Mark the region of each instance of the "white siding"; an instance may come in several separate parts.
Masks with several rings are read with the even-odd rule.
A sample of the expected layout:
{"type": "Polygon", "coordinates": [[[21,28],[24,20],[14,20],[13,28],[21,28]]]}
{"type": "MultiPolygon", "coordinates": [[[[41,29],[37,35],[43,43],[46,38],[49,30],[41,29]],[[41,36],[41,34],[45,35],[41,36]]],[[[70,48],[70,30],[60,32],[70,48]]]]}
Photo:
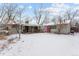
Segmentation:
{"type": "Polygon", "coordinates": [[[70,33],[70,25],[68,24],[66,25],[64,25],[61,30],[60,32],[63,33],[67,34],[70,33]]]}
{"type": "MultiPolygon", "coordinates": [[[[65,26],[63,23],[60,33],[66,34],[70,33],[70,25],[69,24],[65,24],[65,26]]],[[[51,32],[57,32],[58,34],[58,27],[60,26],[57,26],[56,29],[51,29],[51,32]]]]}

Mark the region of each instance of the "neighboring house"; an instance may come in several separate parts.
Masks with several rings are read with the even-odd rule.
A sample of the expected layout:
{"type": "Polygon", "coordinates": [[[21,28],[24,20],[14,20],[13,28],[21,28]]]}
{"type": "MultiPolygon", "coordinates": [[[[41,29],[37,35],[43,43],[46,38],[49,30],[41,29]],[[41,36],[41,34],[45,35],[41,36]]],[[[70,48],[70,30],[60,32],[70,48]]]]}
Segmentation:
{"type": "Polygon", "coordinates": [[[7,29],[6,31],[5,29],[5,25],[0,23],[0,35],[7,35],[8,33],[7,29]]]}
{"type": "Polygon", "coordinates": [[[5,27],[1,30],[5,30],[8,31],[8,34],[13,34],[18,33],[18,28],[19,24],[13,20],[8,20],[8,21],[3,23],[3,25],[6,25],[2,27],[5,27]]]}

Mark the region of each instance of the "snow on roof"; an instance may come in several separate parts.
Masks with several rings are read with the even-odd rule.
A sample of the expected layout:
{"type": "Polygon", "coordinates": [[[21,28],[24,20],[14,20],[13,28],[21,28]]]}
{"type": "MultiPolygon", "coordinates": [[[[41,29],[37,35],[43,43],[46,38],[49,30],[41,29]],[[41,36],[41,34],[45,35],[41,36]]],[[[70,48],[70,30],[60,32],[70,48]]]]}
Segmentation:
{"type": "Polygon", "coordinates": [[[10,21],[6,24],[17,24],[13,21],[10,21]]]}
{"type": "Polygon", "coordinates": [[[70,23],[70,20],[66,20],[68,21],[65,21],[65,23],[70,23]]]}
{"type": "Polygon", "coordinates": [[[23,23],[20,25],[29,26],[42,26],[39,24],[30,24],[32,23],[29,24],[25,23],[27,24],[23,23]]]}
{"type": "Polygon", "coordinates": [[[54,22],[50,22],[52,23],[43,24],[43,26],[48,26],[55,25],[55,23],[54,22]]]}
{"type": "MultiPolygon", "coordinates": [[[[28,23],[30,24],[24,23],[22,23],[22,25],[27,26],[41,26],[43,25],[38,24],[28,23]]],[[[44,23],[43,26],[53,26],[51,25],[61,24],[58,22],[59,23],[50,22],[48,23],[44,23]]],[[[69,24],[70,22],[70,20],[66,20],[65,23],[63,20],[62,24],[69,24]]]]}
{"type": "MultiPolygon", "coordinates": [[[[70,20],[64,20],[66,21],[62,21],[61,24],[69,24],[70,22],[70,20]]],[[[57,20],[56,24],[60,24],[59,20],[58,22],[57,20]]]]}
{"type": "MultiPolygon", "coordinates": [[[[42,25],[35,23],[26,23],[22,22],[21,21],[21,25],[28,26],[42,26],[42,25]]],[[[48,23],[44,23],[43,26],[49,26],[53,25],[60,24],[59,22],[53,23],[55,22],[50,22],[48,23]]],[[[20,24],[20,23],[14,21],[10,21],[6,24],[20,24]]],[[[70,22],[70,20],[66,20],[61,23],[62,24],[69,24],[70,22]]]]}
{"type": "MultiPolygon", "coordinates": [[[[49,26],[59,24],[61,23],[59,22],[55,22],[57,23],[51,22],[49,23],[43,24],[43,26],[49,26]]],[[[69,24],[70,22],[70,20],[65,20],[67,21],[63,21],[61,24],[69,24]]]]}

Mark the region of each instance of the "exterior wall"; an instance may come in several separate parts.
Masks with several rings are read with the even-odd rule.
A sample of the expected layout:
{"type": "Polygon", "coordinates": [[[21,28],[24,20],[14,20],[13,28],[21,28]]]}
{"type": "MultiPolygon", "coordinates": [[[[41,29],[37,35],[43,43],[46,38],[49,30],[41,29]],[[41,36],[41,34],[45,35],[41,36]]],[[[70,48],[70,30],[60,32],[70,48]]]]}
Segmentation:
{"type": "MultiPolygon", "coordinates": [[[[43,30],[43,32],[55,32],[58,33],[59,31],[58,31],[59,25],[56,25],[56,28],[54,28],[53,26],[42,26],[42,27],[40,27],[41,32],[43,30]]],[[[61,30],[60,30],[60,33],[67,34],[70,33],[70,24],[62,24],[61,30]]],[[[20,29],[17,29],[17,26],[13,27],[12,25],[8,25],[8,27],[9,28],[8,31],[9,31],[9,34],[19,33],[16,31],[20,29]]],[[[33,27],[31,26],[28,28],[28,32],[32,33],[32,32],[40,32],[38,31],[38,27],[36,26],[36,27],[33,27]],[[36,27],[37,27],[37,28],[36,27]]],[[[25,27],[23,26],[23,29],[25,29],[27,31],[27,29],[25,29],[25,27]]]]}
{"type": "Polygon", "coordinates": [[[51,32],[54,33],[58,32],[58,30],[56,29],[51,29],[51,32]]]}
{"type": "Polygon", "coordinates": [[[40,32],[38,28],[38,26],[23,26],[26,28],[23,29],[23,33],[35,33],[40,32]]]}
{"type": "MultiPolygon", "coordinates": [[[[66,34],[70,33],[70,25],[68,24],[62,24],[61,28],[60,33],[66,34]]],[[[57,29],[58,31],[59,26],[56,27],[58,27],[57,29]]]]}
{"type": "Polygon", "coordinates": [[[46,32],[51,32],[51,30],[50,26],[45,26],[43,31],[46,32]]]}
{"type": "Polygon", "coordinates": [[[52,25],[54,26],[51,26],[51,30],[50,31],[54,33],[58,32],[57,31],[56,25],[52,25]]]}
{"type": "Polygon", "coordinates": [[[56,25],[56,29],[54,26],[51,26],[51,28],[50,32],[55,33],[59,33],[66,34],[70,33],[70,24],[62,24],[61,27],[61,29],[60,26],[61,25],[56,25]],[[60,27],[60,33],[59,31],[58,28],[59,30],[60,27]]]}
{"type": "Polygon", "coordinates": [[[13,34],[17,33],[17,32],[16,28],[13,28],[9,30],[9,34],[13,34]]]}
{"type": "Polygon", "coordinates": [[[7,29],[5,30],[8,30],[9,34],[13,34],[18,33],[19,30],[17,25],[7,25],[7,29]]]}

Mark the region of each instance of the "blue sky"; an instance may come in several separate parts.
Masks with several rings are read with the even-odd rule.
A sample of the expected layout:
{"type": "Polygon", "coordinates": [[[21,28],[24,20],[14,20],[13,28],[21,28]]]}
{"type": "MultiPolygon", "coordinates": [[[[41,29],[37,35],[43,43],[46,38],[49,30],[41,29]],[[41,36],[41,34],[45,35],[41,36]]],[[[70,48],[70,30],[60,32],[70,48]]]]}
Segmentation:
{"type": "MultiPolygon", "coordinates": [[[[19,3],[18,5],[22,7],[25,7],[26,10],[25,11],[23,14],[31,17],[34,17],[34,11],[32,10],[37,9],[39,9],[41,6],[42,4],[42,9],[45,11],[49,11],[50,15],[51,15],[50,18],[51,20],[54,16],[59,15],[61,15],[66,11],[69,9],[74,10],[78,9],[79,11],[79,4],[71,3],[19,3]]],[[[35,20],[32,22],[35,23],[35,20]]],[[[32,19],[33,21],[33,18],[32,19]]]]}
{"type": "Polygon", "coordinates": [[[69,9],[74,10],[78,9],[79,11],[79,4],[77,3],[15,3],[19,5],[19,7],[22,7],[20,8],[25,7],[25,11],[24,11],[23,15],[26,16],[34,17],[34,9],[39,9],[42,4],[42,9],[45,11],[50,11],[48,12],[52,15],[50,16],[53,17],[56,15],[60,15],[64,13],[65,11],[69,9]]]}
{"type": "Polygon", "coordinates": [[[67,9],[73,9],[71,10],[75,9],[79,9],[79,4],[70,3],[19,3],[18,5],[22,6],[20,7],[25,6],[26,9],[24,13],[28,15],[33,16],[33,10],[36,9],[34,8],[39,9],[41,5],[42,4],[42,8],[47,10],[51,12],[52,13],[56,13],[63,12],[67,9]]]}
{"type": "Polygon", "coordinates": [[[25,12],[24,13],[30,16],[33,16],[33,10],[36,9],[34,8],[39,9],[42,4],[42,9],[49,11],[51,13],[55,14],[65,12],[65,10],[69,9],[73,9],[71,10],[75,9],[79,9],[79,4],[77,3],[15,3],[17,4],[21,7],[25,7],[25,12]]]}

